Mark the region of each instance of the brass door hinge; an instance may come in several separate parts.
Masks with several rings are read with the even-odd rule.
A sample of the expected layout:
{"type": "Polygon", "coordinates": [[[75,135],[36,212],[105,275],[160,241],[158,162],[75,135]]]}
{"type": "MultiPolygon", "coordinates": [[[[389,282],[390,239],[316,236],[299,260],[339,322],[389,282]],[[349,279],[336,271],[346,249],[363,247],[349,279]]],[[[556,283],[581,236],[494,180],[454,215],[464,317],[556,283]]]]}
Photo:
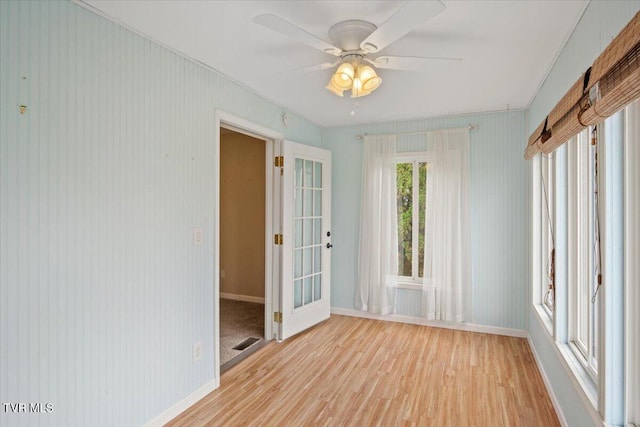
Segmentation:
{"type": "Polygon", "coordinates": [[[274,160],[274,166],[280,168],[280,174],[283,175],[284,161],[284,157],[282,156],[276,156],[274,160]]]}
{"type": "Polygon", "coordinates": [[[281,234],[275,234],[274,237],[274,244],[278,245],[282,245],[283,243],[283,235],[281,234]]]}
{"type": "Polygon", "coordinates": [[[280,312],[274,312],[274,322],[278,323],[282,323],[282,313],[280,312]]]}

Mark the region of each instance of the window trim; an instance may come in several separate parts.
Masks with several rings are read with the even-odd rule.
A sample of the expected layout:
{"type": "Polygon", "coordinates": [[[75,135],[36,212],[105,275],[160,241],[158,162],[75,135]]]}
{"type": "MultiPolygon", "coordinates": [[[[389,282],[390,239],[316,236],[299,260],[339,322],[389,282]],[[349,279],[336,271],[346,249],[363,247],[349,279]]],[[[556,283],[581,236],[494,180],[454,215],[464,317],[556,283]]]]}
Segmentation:
{"type": "MultiPolygon", "coordinates": [[[[418,269],[419,261],[415,264],[412,259],[412,276],[395,276],[394,279],[399,288],[404,289],[421,289],[423,284],[425,283],[425,279],[420,277],[418,269]]],[[[397,152],[393,164],[413,163],[413,171],[415,171],[415,167],[417,163],[429,163],[429,156],[427,152],[397,152]]],[[[415,189],[419,189],[419,175],[412,172],[412,186],[415,195],[415,189]]],[[[412,226],[412,248],[417,248],[419,245],[419,236],[417,232],[413,232],[414,228],[412,226]]],[[[419,224],[419,209],[412,209],[412,224],[419,224]]],[[[419,200],[419,198],[412,197],[412,200],[419,200]]]]}
{"type": "MultiPolygon", "coordinates": [[[[598,376],[599,366],[592,365],[592,357],[599,364],[599,354],[592,354],[590,349],[593,345],[593,316],[594,310],[600,310],[600,303],[592,304],[589,299],[586,303],[586,343],[580,337],[580,316],[585,308],[584,301],[581,301],[581,286],[587,286],[586,294],[591,295],[593,286],[593,246],[595,242],[591,229],[595,220],[595,213],[592,206],[593,182],[593,160],[590,143],[590,138],[592,127],[588,127],[567,142],[568,157],[566,166],[569,178],[568,204],[574,220],[568,228],[568,275],[567,288],[568,305],[567,343],[574,356],[594,383],[598,384],[598,376]],[[587,223],[586,227],[579,227],[578,215],[587,223]],[[589,272],[586,277],[582,277],[585,270],[589,272]],[[587,229],[586,241],[583,235],[587,229]],[[587,165],[585,171],[584,161],[587,165]],[[575,153],[570,152],[575,149],[575,153]],[[582,197],[586,195],[586,200],[582,197]],[[586,208],[586,212],[581,212],[586,208]]],[[[601,124],[598,130],[598,139],[597,154],[604,141],[601,124]]],[[[601,332],[598,337],[598,344],[601,344],[601,332]]],[[[598,313],[596,321],[602,317],[602,313],[598,313]]],[[[603,175],[599,174],[598,179],[602,180],[603,175]]],[[[601,196],[605,193],[601,185],[602,192],[601,196]]],[[[605,202],[602,196],[600,202],[605,202]]],[[[601,230],[602,235],[606,230],[601,230]]]]}
{"type": "Polygon", "coordinates": [[[555,337],[552,319],[547,315],[542,306],[543,302],[541,297],[544,277],[544,272],[542,250],[543,242],[542,235],[544,223],[543,218],[544,197],[542,193],[542,183],[540,173],[542,157],[538,155],[533,158],[532,162],[532,206],[534,214],[532,216],[532,251],[531,265],[532,277],[531,302],[538,318],[545,328],[551,337],[555,337]]]}

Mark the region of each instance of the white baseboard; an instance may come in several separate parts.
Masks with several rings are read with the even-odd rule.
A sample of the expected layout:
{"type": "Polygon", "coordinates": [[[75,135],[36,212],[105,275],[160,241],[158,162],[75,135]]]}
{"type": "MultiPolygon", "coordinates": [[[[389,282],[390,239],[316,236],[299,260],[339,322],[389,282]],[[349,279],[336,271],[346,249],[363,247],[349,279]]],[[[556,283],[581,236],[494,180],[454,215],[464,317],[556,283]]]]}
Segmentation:
{"type": "Polygon", "coordinates": [[[570,427],[565,417],[559,402],[554,392],[548,377],[545,371],[539,358],[538,354],[532,341],[530,336],[527,333],[527,340],[535,361],[544,383],[547,391],[549,395],[557,415],[560,423],[562,427],[570,427]]]}
{"type": "Polygon", "coordinates": [[[145,424],[144,427],[159,427],[163,426],[214,390],[218,387],[217,380],[212,380],[204,385],[156,417],[145,424]]]}
{"type": "Polygon", "coordinates": [[[235,294],[220,292],[220,298],[240,301],[257,303],[264,304],[265,302],[265,298],[261,297],[250,296],[244,295],[235,294]]]}
{"type": "Polygon", "coordinates": [[[331,307],[331,313],[333,314],[395,322],[458,330],[516,337],[525,338],[528,336],[527,331],[518,329],[489,326],[466,323],[461,323],[433,320],[429,320],[422,318],[395,314],[385,315],[375,314],[354,309],[350,309],[335,307],[331,307]]]}

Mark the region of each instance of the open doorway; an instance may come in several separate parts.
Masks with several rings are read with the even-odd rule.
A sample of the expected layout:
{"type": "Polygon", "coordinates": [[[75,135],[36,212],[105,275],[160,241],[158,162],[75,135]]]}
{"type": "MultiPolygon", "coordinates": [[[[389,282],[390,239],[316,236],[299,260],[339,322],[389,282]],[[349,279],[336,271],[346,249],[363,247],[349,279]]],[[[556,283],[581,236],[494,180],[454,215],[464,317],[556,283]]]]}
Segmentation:
{"type": "MultiPolygon", "coordinates": [[[[263,311],[264,319],[262,335],[253,337],[250,332],[245,338],[263,338],[258,342],[248,346],[249,353],[272,339],[284,340],[330,317],[331,217],[331,152],[315,147],[285,140],[281,133],[217,109],[215,119],[216,132],[214,165],[218,179],[213,182],[214,200],[214,311],[215,388],[220,387],[221,373],[231,366],[226,363],[221,365],[221,336],[225,334],[221,307],[227,300],[260,303],[264,301],[263,311]],[[262,283],[264,294],[247,295],[241,290],[230,290],[227,286],[232,278],[227,256],[235,253],[243,270],[251,265],[261,267],[263,278],[256,274],[254,281],[262,283]],[[248,162],[249,155],[239,155],[234,159],[227,157],[224,139],[228,138],[244,138],[249,136],[251,143],[260,148],[255,157],[263,161],[252,166],[248,162]],[[246,196],[244,188],[263,189],[256,196],[243,198],[247,205],[230,213],[223,211],[230,202],[226,195],[246,196]],[[233,189],[223,174],[222,168],[239,172],[236,178],[248,186],[233,189]],[[255,217],[241,221],[242,229],[235,229],[229,225],[228,217],[232,216],[234,220],[247,211],[254,211],[255,217]],[[244,233],[249,222],[265,227],[252,233],[244,233]],[[250,169],[258,171],[255,181],[249,182],[250,169]],[[225,248],[228,241],[238,243],[237,249],[225,248]],[[249,253],[249,249],[257,249],[256,253],[249,253]],[[241,294],[248,298],[237,298],[241,294]]],[[[240,357],[247,354],[246,349],[240,357]]]]}
{"type": "Polygon", "coordinates": [[[220,326],[220,372],[227,370],[264,345],[265,341],[265,299],[266,277],[265,273],[266,197],[266,141],[228,128],[220,127],[220,298],[219,302],[220,326]]]}

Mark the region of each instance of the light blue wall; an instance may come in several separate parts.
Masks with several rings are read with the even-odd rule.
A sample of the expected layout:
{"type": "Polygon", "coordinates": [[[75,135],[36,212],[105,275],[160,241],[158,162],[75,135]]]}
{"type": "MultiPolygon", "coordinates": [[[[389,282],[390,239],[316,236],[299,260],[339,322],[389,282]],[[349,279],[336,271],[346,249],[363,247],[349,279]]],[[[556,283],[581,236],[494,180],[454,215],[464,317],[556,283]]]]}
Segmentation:
{"type": "MultiPolygon", "coordinates": [[[[525,144],[525,113],[521,111],[471,115],[328,129],[323,130],[323,146],[333,152],[333,168],[332,237],[334,246],[332,264],[332,306],[353,309],[357,274],[361,182],[362,143],[354,137],[359,134],[400,133],[443,128],[463,127],[470,123],[479,125],[479,129],[471,131],[471,193],[473,272],[474,289],[473,306],[473,322],[478,324],[519,329],[526,329],[526,292],[529,252],[528,217],[529,206],[527,165],[522,155],[525,144]]],[[[400,289],[397,305],[398,314],[420,316],[420,292],[400,289]]],[[[424,148],[425,135],[398,137],[398,149],[402,151],[416,151],[424,148]]]]}
{"type": "Polygon", "coordinates": [[[286,138],[313,145],[321,145],[321,129],[292,113],[289,128],[281,128],[282,109],[214,72],[181,57],[72,3],[53,1],[2,1],[0,8],[0,402],[52,402],[53,413],[12,415],[0,410],[0,425],[111,426],[142,425],[214,378],[213,345],[213,258],[214,110],[219,108],[285,134],[286,138]],[[203,246],[192,245],[193,226],[204,227],[205,237],[203,246]],[[203,342],[203,360],[192,363],[193,343],[203,342]],[[20,114],[18,105],[26,105],[26,114],[20,114]]]}
{"type": "MultiPolygon", "coordinates": [[[[592,1],[588,6],[582,18],[537,94],[529,109],[528,134],[536,128],[564,94],[593,62],[602,51],[640,9],[640,1],[635,0],[627,1],[592,1]]],[[[570,426],[585,426],[594,424],[588,414],[586,405],[565,370],[561,369],[562,361],[546,329],[538,320],[536,311],[529,305],[528,310],[530,337],[557,399],[570,426]]],[[[531,282],[527,293],[531,294],[531,282]]]]}

